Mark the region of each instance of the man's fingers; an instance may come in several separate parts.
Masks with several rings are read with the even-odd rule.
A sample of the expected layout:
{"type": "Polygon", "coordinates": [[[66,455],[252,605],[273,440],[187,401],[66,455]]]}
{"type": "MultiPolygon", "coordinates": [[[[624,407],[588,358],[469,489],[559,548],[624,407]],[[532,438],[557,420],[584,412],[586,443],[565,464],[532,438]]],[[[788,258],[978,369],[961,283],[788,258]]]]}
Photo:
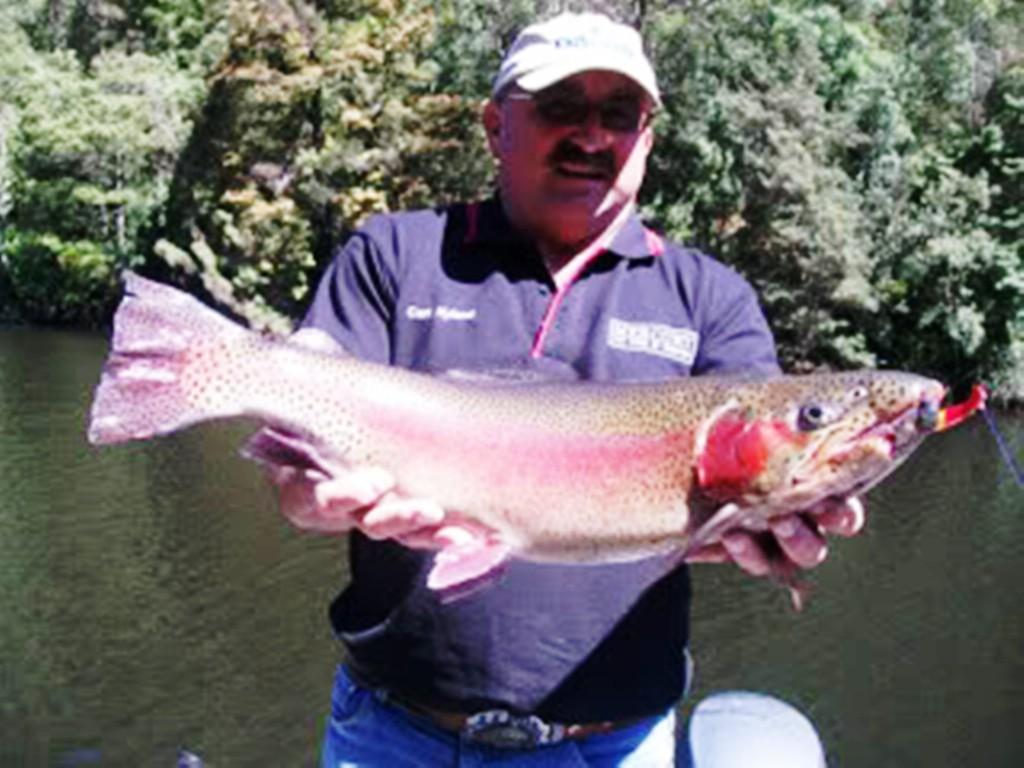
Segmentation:
{"type": "Polygon", "coordinates": [[[394,478],[385,470],[374,467],[364,467],[347,472],[339,478],[329,478],[320,472],[303,468],[277,466],[268,468],[272,481],[278,486],[280,510],[292,524],[303,530],[327,533],[345,533],[358,524],[357,513],[373,505],[394,487],[394,478]]]}
{"type": "Polygon", "coordinates": [[[315,484],[327,479],[327,475],[315,469],[298,466],[268,463],[264,465],[264,470],[267,476],[273,484],[279,487],[304,485],[311,489],[315,484]]]}
{"type": "Polygon", "coordinates": [[[686,563],[724,563],[734,561],[722,543],[713,543],[697,549],[689,553],[685,558],[686,563]]]}
{"type": "Polygon", "coordinates": [[[766,576],[771,570],[770,558],[757,541],[754,535],[745,531],[733,531],[722,536],[721,543],[731,559],[743,570],[752,576],[766,576]]]}
{"type": "Polygon", "coordinates": [[[336,478],[325,479],[322,475],[301,470],[280,469],[276,473],[282,510],[291,523],[304,530],[326,533],[342,533],[358,528],[372,539],[394,538],[408,546],[437,547],[432,537],[446,515],[441,506],[432,500],[407,498],[394,492],[395,478],[386,469],[371,466],[353,469],[336,478]]]}
{"type": "Polygon", "coordinates": [[[278,487],[278,498],[281,511],[288,520],[298,527],[305,529],[309,528],[308,521],[316,517],[317,505],[315,490],[318,480],[311,478],[306,470],[292,467],[268,466],[268,472],[272,481],[278,487]]]}
{"type": "Polygon", "coordinates": [[[399,534],[394,537],[396,541],[407,547],[415,549],[428,549],[437,550],[439,547],[436,535],[438,528],[437,526],[432,526],[417,529],[411,532],[403,534],[399,534]]]}
{"type": "Polygon", "coordinates": [[[316,504],[323,515],[330,517],[350,516],[354,511],[373,504],[392,489],[395,483],[393,476],[386,470],[376,467],[366,467],[346,473],[340,477],[322,481],[317,483],[314,490],[316,504]]]}
{"type": "Polygon", "coordinates": [[[814,520],[824,532],[847,537],[855,535],[862,530],[866,519],[866,515],[864,505],[858,497],[832,500],[811,512],[814,520]]]}
{"type": "Polygon", "coordinates": [[[762,576],[779,572],[780,568],[793,568],[808,569],[817,566],[827,557],[828,549],[825,534],[852,536],[862,530],[865,520],[865,509],[858,497],[852,497],[845,499],[827,499],[805,514],[788,514],[770,521],[769,532],[759,534],[744,530],[736,530],[723,535],[720,542],[702,547],[686,556],[688,563],[704,563],[733,562],[748,574],[762,576]]]}
{"type": "Polygon", "coordinates": [[[314,512],[287,515],[289,522],[299,530],[321,534],[339,534],[348,533],[356,527],[353,518],[348,515],[337,517],[327,517],[314,512]]]}
{"type": "Polygon", "coordinates": [[[821,563],[827,555],[827,544],[822,534],[810,526],[800,516],[794,514],[775,519],[770,524],[771,531],[787,559],[801,568],[811,568],[821,563]]]}
{"type": "MultiPolygon", "coordinates": [[[[358,527],[372,539],[382,539],[401,536],[419,530],[436,526],[441,523],[445,515],[443,508],[432,500],[399,497],[392,494],[385,497],[370,509],[358,522],[358,527]]],[[[408,536],[403,543],[408,543],[408,536]]]]}

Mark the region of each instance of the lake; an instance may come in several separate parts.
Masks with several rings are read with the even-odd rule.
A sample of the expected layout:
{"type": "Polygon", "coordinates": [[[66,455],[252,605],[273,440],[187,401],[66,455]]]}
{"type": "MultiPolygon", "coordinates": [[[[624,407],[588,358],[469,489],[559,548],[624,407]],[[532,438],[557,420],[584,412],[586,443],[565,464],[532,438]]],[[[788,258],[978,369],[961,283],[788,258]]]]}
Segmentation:
{"type": "MultiPolygon", "coordinates": [[[[259,469],[236,454],[251,424],[208,425],[153,442],[94,449],[84,441],[85,417],[107,343],[100,335],[24,329],[0,329],[0,764],[7,766],[173,766],[182,747],[201,755],[208,767],[314,765],[333,672],[341,653],[326,621],[327,602],[344,583],[344,539],[298,534],[282,520],[259,469]]],[[[832,768],[1024,766],[1024,673],[1024,492],[1013,483],[982,420],[930,439],[893,478],[867,496],[868,528],[855,539],[837,542],[825,564],[811,574],[812,596],[803,614],[793,613],[784,591],[721,566],[696,566],[693,647],[698,667],[693,699],[716,690],[743,688],[773,693],[805,710],[821,732],[832,768]]],[[[1019,457],[1024,447],[1024,417],[998,413],[1001,427],[1019,457]]]]}

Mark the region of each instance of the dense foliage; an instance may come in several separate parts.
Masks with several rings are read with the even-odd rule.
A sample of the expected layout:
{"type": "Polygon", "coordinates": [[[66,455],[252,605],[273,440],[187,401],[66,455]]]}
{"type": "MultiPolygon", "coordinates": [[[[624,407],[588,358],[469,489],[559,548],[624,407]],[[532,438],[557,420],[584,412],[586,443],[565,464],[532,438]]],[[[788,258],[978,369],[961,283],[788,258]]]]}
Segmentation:
{"type": "Polygon", "coordinates": [[[667,98],[643,201],[649,219],[673,237],[706,248],[743,272],[758,287],[789,370],[876,365],[934,373],[958,385],[984,378],[1009,397],[1024,399],[1024,9],[1015,0],[855,0],[578,2],[554,0],[205,0],[0,0],[0,318],[97,325],[109,316],[121,268],[142,268],[203,290],[255,325],[284,328],[302,307],[333,245],[369,213],[486,194],[492,172],[476,117],[503,49],[523,22],[564,8],[604,10],[643,28],[667,98]]]}

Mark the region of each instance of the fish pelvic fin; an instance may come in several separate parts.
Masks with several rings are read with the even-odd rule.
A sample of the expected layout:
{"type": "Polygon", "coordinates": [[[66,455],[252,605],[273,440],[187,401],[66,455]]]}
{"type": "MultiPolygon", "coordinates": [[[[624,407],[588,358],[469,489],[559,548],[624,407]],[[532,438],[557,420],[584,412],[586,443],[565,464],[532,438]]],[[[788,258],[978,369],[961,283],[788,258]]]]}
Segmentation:
{"type": "Polygon", "coordinates": [[[242,456],[271,468],[280,467],[297,468],[317,473],[325,477],[338,477],[349,468],[340,458],[328,455],[321,446],[301,436],[276,427],[264,426],[247,440],[240,451],[242,456]]]}
{"type": "Polygon", "coordinates": [[[240,414],[242,409],[231,401],[229,387],[211,385],[217,376],[216,348],[226,348],[245,339],[251,332],[227,319],[184,292],[128,272],[124,274],[125,295],[115,314],[111,350],[103,368],[92,405],[87,435],[91,444],[106,444],[146,438],[175,431],[202,420],[240,414]]]}
{"type": "Polygon", "coordinates": [[[776,555],[771,560],[769,579],[785,589],[788,595],[790,604],[794,612],[801,613],[807,604],[811,594],[811,587],[809,583],[801,579],[798,567],[784,558],[780,555],[776,555]]]}

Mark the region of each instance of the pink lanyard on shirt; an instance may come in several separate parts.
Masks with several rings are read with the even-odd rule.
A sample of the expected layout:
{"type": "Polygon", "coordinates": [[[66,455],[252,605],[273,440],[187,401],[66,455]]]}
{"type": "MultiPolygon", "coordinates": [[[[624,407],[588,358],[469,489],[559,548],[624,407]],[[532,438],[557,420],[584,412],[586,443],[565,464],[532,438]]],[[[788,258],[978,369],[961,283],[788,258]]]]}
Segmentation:
{"type": "MultiPolygon", "coordinates": [[[[536,358],[541,356],[544,342],[553,324],[558,311],[569,288],[593,261],[605,252],[613,239],[628,219],[633,207],[629,205],[623,207],[612,222],[601,235],[575,256],[552,276],[556,285],[556,290],[544,314],[542,321],[535,334],[530,353],[531,357],[536,358]]],[[[473,242],[478,235],[479,203],[472,203],[467,208],[467,229],[464,242],[473,242]]],[[[645,228],[644,233],[648,248],[653,255],[661,255],[664,251],[664,244],[660,236],[652,230],[645,228]]]]}
{"type": "MultiPolygon", "coordinates": [[[[548,306],[541,323],[536,332],[530,354],[533,359],[542,356],[544,342],[553,324],[558,311],[570,287],[593,261],[606,252],[611,242],[628,219],[633,209],[632,204],[623,207],[609,226],[590,244],[576,255],[553,275],[556,286],[556,291],[548,306]]],[[[652,231],[645,228],[645,236],[648,247],[653,254],[660,255],[663,251],[663,244],[660,237],[652,231]]]]}

